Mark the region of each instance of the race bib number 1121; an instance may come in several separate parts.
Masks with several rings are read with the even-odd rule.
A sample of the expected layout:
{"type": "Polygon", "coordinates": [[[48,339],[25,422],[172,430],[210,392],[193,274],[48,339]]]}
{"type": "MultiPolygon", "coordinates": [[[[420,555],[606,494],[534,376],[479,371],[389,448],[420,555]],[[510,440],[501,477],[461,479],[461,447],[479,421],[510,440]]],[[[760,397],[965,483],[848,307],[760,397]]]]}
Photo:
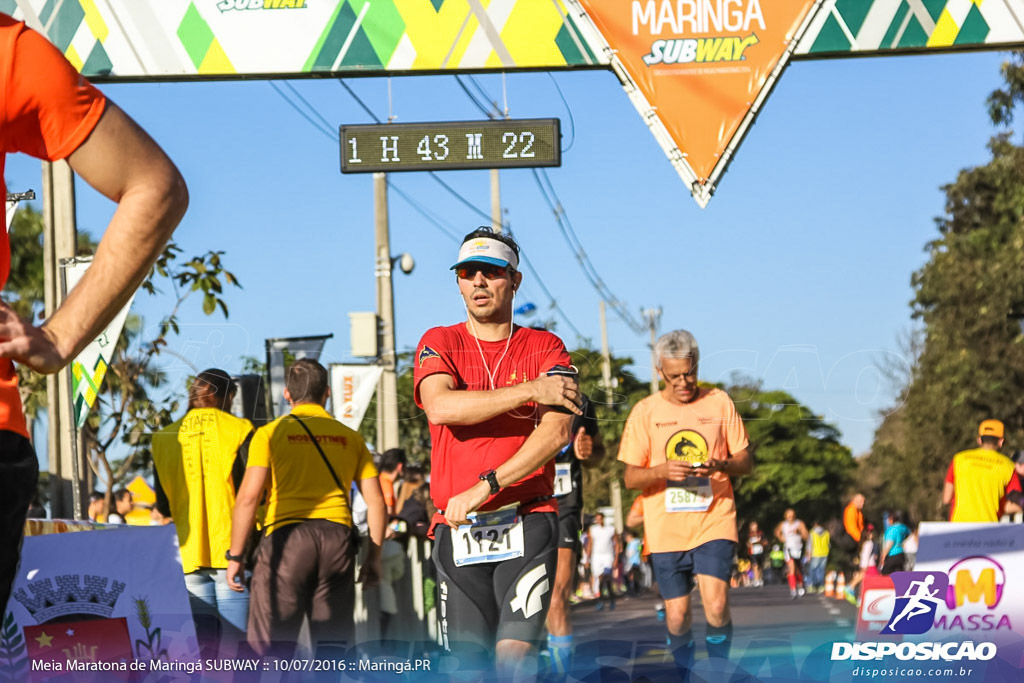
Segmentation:
{"type": "Polygon", "coordinates": [[[515,508],[490,512],[477,513],[472,524],[459,526],[452,534],[453,560],[456,566],[463,566],[484,563],[490,563],[523,556],[524,552],[523,524],[515,508]]]}

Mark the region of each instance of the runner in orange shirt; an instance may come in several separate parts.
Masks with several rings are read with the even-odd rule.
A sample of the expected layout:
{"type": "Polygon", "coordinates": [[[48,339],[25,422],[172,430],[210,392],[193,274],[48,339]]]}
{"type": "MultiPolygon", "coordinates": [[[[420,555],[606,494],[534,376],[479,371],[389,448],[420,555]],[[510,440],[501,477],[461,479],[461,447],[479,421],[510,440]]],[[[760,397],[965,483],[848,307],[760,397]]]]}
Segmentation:
{"type": "MultiPolygon", "coordinates": [[[[74,67],[44,37],[8,16],[0,13],[0,93],[4,93],[0,116],[0,187],[6,195],[3,171],[6,154],[21,152],[46,161],[67,160],[72,170],[101,194],[118,203],[87,273],[46,321],[37,326],[19,318],[11,308],[0,301],[0,605],[5,605],[16,573],[24,522],[38,480],[38,464],[24,417],[13,360],[43,374],[54,373],[71,362],[119,312],[148,273],[184,213],[188,202],[187,189],[177,169],[155,142],[121,110],[75,71],[74,67]]],[[[0,289],[8,278],[11,261],[7,232],[0,230],[0,289]]]]}
{"type": "Polygon", "coordinates": [[[728,591],[733,555],[738,541],[734,495],[730,477],[748,474],[752,469],[747,432],[729,396],[719,389],[698,387],[699,348],[692,334],[682,329],[664,335],[654,344],[658,372],[666,388],[634,405],[624,430],[618,458],[626,464],[625,486],[642,491],[645,545],[649,548],[657,582],[666,604],[668,640],[675,661],[685,677],[693,665],[695,650],[692,634],[689,596],[696,582],[699,586],[708,626],[705,641],[710,656],[727,658],[731,644],[732,625],[728,602],[728,591]]]}

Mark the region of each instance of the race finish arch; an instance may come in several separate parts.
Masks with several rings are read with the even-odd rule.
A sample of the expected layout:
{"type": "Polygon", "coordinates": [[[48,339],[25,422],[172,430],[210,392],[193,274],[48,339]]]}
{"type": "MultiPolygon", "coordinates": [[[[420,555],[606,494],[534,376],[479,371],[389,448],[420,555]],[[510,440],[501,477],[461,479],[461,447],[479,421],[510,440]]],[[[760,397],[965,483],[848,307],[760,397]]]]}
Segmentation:
{"type": "Polygon", "coordinates": [[[81,72],[98,82],[253,78],[339,77],[593,68],[611,69],[698,203],[706,207],[737,148],[790,60],[1024,47],[1024,0],[0,0],[0,11],[12,14],[46,35],[81,72]]]}

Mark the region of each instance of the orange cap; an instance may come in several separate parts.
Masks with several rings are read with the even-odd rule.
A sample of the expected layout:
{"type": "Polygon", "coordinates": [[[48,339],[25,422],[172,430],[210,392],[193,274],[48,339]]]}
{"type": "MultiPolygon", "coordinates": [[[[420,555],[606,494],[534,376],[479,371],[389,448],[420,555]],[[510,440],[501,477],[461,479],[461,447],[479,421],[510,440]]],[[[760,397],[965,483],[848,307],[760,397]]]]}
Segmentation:
{"type": "Polygon", "coordinates": [[[980,423],[978,432],[979,436],[990,436],[1002,439],[1004,436],[1004,426],[1001,421],[994,419],[986,419],[980,423]]]}

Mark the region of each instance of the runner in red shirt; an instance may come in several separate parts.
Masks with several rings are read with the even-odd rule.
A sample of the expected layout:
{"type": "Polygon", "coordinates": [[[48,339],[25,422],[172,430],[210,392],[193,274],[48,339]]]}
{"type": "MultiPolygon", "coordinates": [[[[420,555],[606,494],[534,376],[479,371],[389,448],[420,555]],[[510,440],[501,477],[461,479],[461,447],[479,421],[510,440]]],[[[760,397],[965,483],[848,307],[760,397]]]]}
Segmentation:
{"type": "Polygon", "coordinates": [[[515,326],[512,321],[515,292],[523,279],[518,269],[518,245],[508,236],[481,227],[465,237],[454,269],[467,312],[467,322],[428,330],[418,345],[415,361],[415,399],[428,415],[431,437],[431,493],[438,512],[434,522],[436,538],[433,555],[438,574],[440,629],[446,650],[460,652],[462,671],[472,655],[494,652],[499,676],[531,675],[550,600],[557,560],[558,520],[554,488],[554,455],[568,442],[571,414],[579,414],[580,395],[574,377],[548,372],[571,364],[563,342],[549,332],[515,326]]]}
{"type": "MultiPolygon", "coordinates": [[[[99,192],[118,203],[89,270],[56,311],[40,327],[19,318],[11,308],[0,301],[0,605],[6,604],[15,574],[27,508],[36,489],[38,462],[28,437],[13,360],[42,373],[54,373],[74,359],[116,315],[144,279],[187,207],[187,189],[175,166],[147,134],[79,74],[47,39],[8,16],[0,14],[0,143],[0,189],[7,193],[3,182],[5,154],[20,152],[48,161],[67,160],[73,170],[99,192]]],[[[0,229],[0,289],[11,271],[7,231],[0,229]]]]}

